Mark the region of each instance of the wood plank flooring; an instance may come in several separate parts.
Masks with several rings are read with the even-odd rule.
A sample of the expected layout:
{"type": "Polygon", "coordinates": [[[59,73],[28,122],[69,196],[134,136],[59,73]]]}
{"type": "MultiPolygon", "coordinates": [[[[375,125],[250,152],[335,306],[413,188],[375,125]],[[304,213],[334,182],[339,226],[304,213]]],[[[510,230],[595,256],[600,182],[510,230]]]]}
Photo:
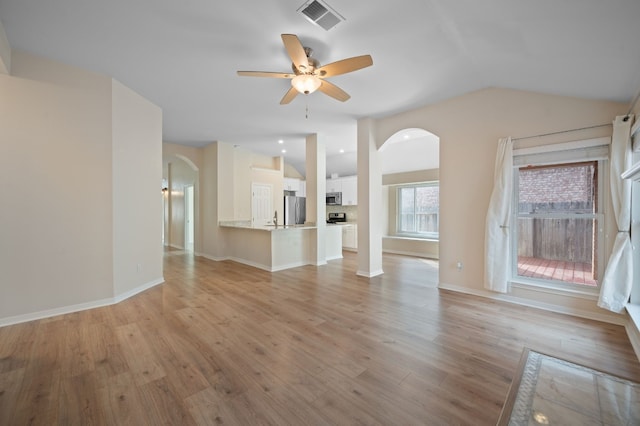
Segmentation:
{"type": "Polygon", "coordinates": [[[231,262],[215,262],[178,252],[165,253],[165,283],[117,305],[0,328],[0,425],[38,424],[43,425],[193,425],[339,425],[346,424],[395,425],[493,425],[497,421],[524,346],[640,382],[640,365],[622,327],[556,314],[437,289],[437,264],[430,260],[390,255],[384,257],[384,275],[370,279],[355,276],[356,255],[345,251],[345,258],[321,267],[302,267],[273,274],[231,262]]]}

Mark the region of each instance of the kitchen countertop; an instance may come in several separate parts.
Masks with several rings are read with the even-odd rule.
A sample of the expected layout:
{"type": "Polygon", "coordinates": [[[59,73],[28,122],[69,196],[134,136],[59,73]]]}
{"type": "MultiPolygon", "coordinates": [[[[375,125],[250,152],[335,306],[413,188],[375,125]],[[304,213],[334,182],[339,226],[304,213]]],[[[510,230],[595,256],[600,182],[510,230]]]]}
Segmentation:
{"type": "Polygon", "coordinates": [[[283,225],[252,225],[250,221],[220,221],[218,226],[230,228],[249,229],[265,231],[269,232],[286,230],[299,229],[315,229],[318,227],[314,224],[283,225]]]}

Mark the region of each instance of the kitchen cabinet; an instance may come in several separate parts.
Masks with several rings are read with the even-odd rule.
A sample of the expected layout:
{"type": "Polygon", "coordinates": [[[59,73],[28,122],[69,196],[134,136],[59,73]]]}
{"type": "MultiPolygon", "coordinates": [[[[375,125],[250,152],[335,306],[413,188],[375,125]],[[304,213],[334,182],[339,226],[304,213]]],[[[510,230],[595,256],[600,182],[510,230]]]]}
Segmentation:
{"type": "Polygon", "coordinates": [[[342,205],[357,205],[357,176],[349,176],[341,179],[342,195],[342,205]]]}
{"type": "Polygon", "coordinates": [[[350,224],[348,225],[342,225],[342,245],[343,249],[345,249],[353,251],[357,251],[357,226],[354,224],[350,224]]]}
{"type": "Polygon", "coordinates": [[[299,191],[300,187],[300,179],[293,178],[289,178],[285,177],[283,180],[283,189],[287,191],[299,191]]]}
{"type": "Polygon", "coordinates": [[[342,205],[357,205],[357,176],[348,176],[343,178],[327,179],[326,182],[326,193],[339,192],[342,194],[342,205]]]}
{"type": "Polygon", "coordinates": [[[334,179],[327,179],[326,182],[326,191],[327,193],[336,192],[342,192],[342,180],[338,178],[334,179]]]}

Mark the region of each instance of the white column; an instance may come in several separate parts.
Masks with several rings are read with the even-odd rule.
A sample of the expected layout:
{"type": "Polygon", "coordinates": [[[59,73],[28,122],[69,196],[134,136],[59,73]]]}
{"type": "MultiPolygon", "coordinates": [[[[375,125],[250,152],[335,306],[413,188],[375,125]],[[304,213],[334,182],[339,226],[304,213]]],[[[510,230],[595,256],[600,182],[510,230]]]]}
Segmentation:
{"type": "Polygon", "coordinates": [[[357,140],[358,168],[358,249],[357,257],[358,263],[357,275],[371,277],[383,274],[382,265],[382,178],[379,161],[373,120],[368,118],[358,120],[357,140]]]}
{"type": "Polygon", "coordinates": [[[315,238],[311,242],[312,246],[310,250],[313,260],[316,265],[322,265],[326,264],[326,250],[325,246],[326,234],[326,206],[325,202],[326,184],[326,148],[318,134],[313,134],[306,137],[306,223],[315,223],[317,227],[315,238]]]}

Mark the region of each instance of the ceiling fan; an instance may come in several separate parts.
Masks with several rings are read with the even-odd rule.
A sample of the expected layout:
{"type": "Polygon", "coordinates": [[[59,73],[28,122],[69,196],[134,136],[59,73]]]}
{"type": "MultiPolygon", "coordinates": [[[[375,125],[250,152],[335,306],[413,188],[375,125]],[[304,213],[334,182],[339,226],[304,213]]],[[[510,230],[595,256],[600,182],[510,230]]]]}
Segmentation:
{"type": "Polygon", "coordinates": [[[365,55],[343,59],[321,67],[317,60],[311,57],[312,49],[304,47],[296,35],[290,34],[281,34],[283,42],[292,63],[293,73],[289,73],[254,71],[237,71],[239,76],[265,77],[276,78],[291,78],[291,87],[286,93],[279,104],[289,104],[299,93],[308,94],[318,90],[333,98],[343,102],[349,99],[350,95],[337,86],[329,82],[325,78],[347,73],[371,66],[373,62],[370,55],[365,55]]]}

